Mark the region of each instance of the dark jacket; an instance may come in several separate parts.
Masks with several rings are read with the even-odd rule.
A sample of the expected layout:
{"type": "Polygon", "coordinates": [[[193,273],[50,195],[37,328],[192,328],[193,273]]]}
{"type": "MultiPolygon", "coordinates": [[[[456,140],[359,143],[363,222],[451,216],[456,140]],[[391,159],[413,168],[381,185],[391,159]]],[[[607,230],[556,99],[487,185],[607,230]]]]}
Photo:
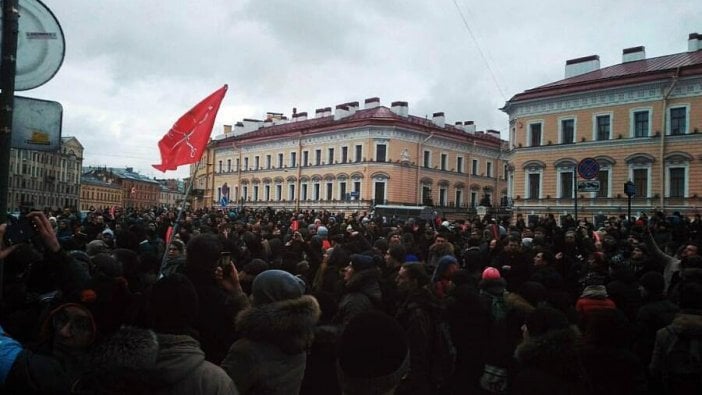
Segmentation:
{"type": "Polygon", "coordinates": [[[410,371],[397,389],[395,394],[433,394],[430,374],[431,370],[432,340],[434,333],[435,322],[439,317],[441,310],[439,302],[427,288],[420,288],[409,291],[397,309],[396,318],[405,331],[407,336],[410,353],[410,371]]]}
{"type": "Polygon", "coordinates": [[[702,371],[690,378],[676,378],[668,369],[668,362],[667,353],[676,338],[688,341],[695,340],[702,343],[702,311],[688,311],[684,310],[677,315],[671,324],[657,332],[656,339],[649,368],[651,375],[655,378],[662,379],[669,392],[674,394],[693,393],[699,390],[699,384],[702,371]]]}
{"type": "Polygon", "coordinates": [[[665,327],[671,323],[679,310],[677,305],[666,299],[660,298],[651,300],[644,304],[639,310],[634,321],[637,336],[634,345],[634,350],[644,366],[648,366],[650,362],[657,331],[665,327]]]}
{"type": "Polygon", "coordinates": [[[382,306],[382,294],[379,281],[380,273],[378,269],[368,269],[355,273],[346,286],[343,295],[339,303],[339,307],[336,315],[333,320],[334,323],[344,325],[356,314],[374,309],[380,309],[382,306]]]}
{"type": "Polygon", "coordinates": [[[306,365],[306,352],[312,344],[315,326],[320,314],[320,309],[315,297],[305,295],[300,298],[280,301],[258,306],[253,306],[241,312],[237,317],[237,329],[241,338],[232,345],[222,364],[223,369],[229,374],[242,394],[259,394],[274,395],[295,394],[299,393],[306,365]]]}
{"type": "Polygon", "coordinates": [[[95,349],[90,359],[92,369],[84,378],[78,387],[82,393],[147,394],[238,394],[231,378],[219,367],[205,360],[205,356],[197,341],[186,335],[156,334],[152,331],[138,328],[124,327],[95,349]]]}
{"type": "Polygon", "coordinates": [[[515,355],[519,363],[518,371],[511,386],[513,394],[549,394],[553,395],[562,394],[581,394],[586,393],[579,364],[576,344],[578,340],[575,330],[568,328],[548,332],[540,336],[534,336],[527,339],[517,347],[515,355]]]}

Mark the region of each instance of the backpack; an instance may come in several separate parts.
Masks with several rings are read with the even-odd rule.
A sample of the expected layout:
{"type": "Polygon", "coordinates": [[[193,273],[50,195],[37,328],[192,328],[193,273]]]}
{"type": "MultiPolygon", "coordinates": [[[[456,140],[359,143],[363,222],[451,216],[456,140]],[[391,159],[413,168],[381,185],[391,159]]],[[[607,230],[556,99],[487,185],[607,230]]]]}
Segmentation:
{"type": "Polygon", "coordinates": [[[702,384],[702,346],[701,339],[696,337],[682,336],[678,334],[669,327],[665,327],[672,339],[671,342],[665,351],[665,374],[667,386],[675,391],[685,388],[699,388],[702,384]]]}
{"type": "Polygon", "coordinates": [[[507,307],[504,298],[504,294],[497,296],[484,291],[480,291],[482,295],[486,295],[488,302],[486,308],[490,312],[490,316],[493,322],[496,323],[502,322],[507,316],[507,307]]]}
{"type": "Polygon", "coordinates": [[[430,381],[438,388],[444,386],[454,373],[456,360],[457,351],[451,337],[450,327],[448,323],[440,318],[434,319],[434,325],[431,348],[430,381]]]}

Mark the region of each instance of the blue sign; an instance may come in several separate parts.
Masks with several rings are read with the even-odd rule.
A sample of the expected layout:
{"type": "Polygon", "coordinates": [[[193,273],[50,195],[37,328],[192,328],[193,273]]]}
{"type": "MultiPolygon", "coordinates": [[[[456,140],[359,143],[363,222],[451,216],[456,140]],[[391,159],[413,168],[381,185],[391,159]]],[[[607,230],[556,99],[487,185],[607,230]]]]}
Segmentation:
{"type": "Polygon", "coordinates": [[[578,163],[577,170],[579,175],[583,178],[588,179],[592,179],[597,177],[600,171],[600,167],[597,161],[593,158],[585,158],[578,163]]]}

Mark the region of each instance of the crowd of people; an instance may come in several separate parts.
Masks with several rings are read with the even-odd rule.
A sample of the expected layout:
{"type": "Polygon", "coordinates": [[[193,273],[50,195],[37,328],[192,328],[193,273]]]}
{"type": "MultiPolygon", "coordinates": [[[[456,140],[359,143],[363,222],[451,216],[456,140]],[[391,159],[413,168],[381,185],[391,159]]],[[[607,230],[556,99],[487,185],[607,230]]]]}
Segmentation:
{"type": "Polygon", "coordinates": [[[568,216],[559,221],[548,214],[529,224],[523,217],[425,220],[375,217],[365,212],[342,213],[241,208],[237,210],[193,210],[181,214],[173,210],[93,210],[85,216],[70,211],[25,213],[34,234],[21,242],[6,237],[16,231],[17,222],[0,225],[2,289],[0,304],[0,393],[16,394],[416,394],[691,394],[702,388],[702,222],[698,214],[691,218],[658,212],[636,218],[612,217],[600,226],[568,216]]]}

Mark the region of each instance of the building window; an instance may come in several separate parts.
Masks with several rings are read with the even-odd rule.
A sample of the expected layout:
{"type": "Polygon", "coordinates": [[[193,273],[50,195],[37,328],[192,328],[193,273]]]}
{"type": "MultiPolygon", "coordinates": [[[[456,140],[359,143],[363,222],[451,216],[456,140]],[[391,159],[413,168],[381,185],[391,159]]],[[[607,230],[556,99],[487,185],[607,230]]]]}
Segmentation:
{"type": "Polygon", "coordinates": [[[339,184],[339,200],[347,200],[347,196],[346,188],[347,186],[346,181],[340,181],[339,184]]]}
{"type": "Polygon", "coordinates": [[[635,137],[648,137],[650,134],[650,110],[638,110],[632,112],[631,121],[633,131],[632,136],[635,137]]]}
{"type": "Polygon", "coordinates": [[[571,144],[575,142],[575,119],[562,119],[560,122],[560,144],[571,144]]]}
{"type": "Polygon", "coordinates": [[[244,159],[244,169],[245,171],[248,170],[249,166],[249,158],[247,157],[245,158],[244,159]]]}
{"type": "Polygon", "coordinates": [[[677,107],[669,109],[669,135],[683,135],[687,133],[687,106],[683,107],[677,107]]]}
{"type": "Polygon", "coordinates": [[[426,149],[423,153],[423,167],[428,168],[430,168],[431,164],[431,152],[427,150],[426,149]]]}
{"type": "Polygon", "coordinates": [[[340,149],[342,149],[341,154],[342,158],[341,159],[342,163],[347,163],[348,161],[348,147],[345,146],[340,149]]]}
{"type": "Polygon", "coordinates": [[[284,159],[284,155],[283,153],[279,153],[278,156],[278,165],[277,163],[278,168],[283,168],[284,159]]]}
{"type": "Polygon", "coordinates": [[[529,125],[528,134],[529,132],[528,141],[528,146],[536,147],[542,145],[542,123],[533,123],[529,125]]]}
{"type": "Polygon", "coordinates": [[[224,162],[220,161],[218,163],[219,166],[217,167],[219,168],[218,172],[221,173],[223,170],[223,163],[224,162]]]}
{"type": "Polygon", "coordinates": [[[313,200],[320,200],[320,186],[319,182],[315,182],[313,185],[313,200]]]}
{"type": "Polygon", "coordinates": [[[459,156],[456,160],[456,171],[459,173],[463,173],[464,171],[464,166],[463,157],[459,156]]]}
{"type": "Polygon", "coordinates": [[[353,184],[353,191],[356,195],[357,196],[353,199],[351,200],[359,200],[361,197],[361,182],[359,181],[354,181],[353,184]]]}
{"type": "Polygon", "coordinates": [[[296,152],[291,152],[290,155],[290,167],[297,167],[297,161],[296,152]]]}
{"type": "Polygon", "coordinates": [[[470,196],[470,205],[473,209],[474,208],[477,206],[477,192],[475,191],[471,191],[470,196]]]}
{"type": "Polygon", "coordinates": [[[317,166],[321,165],[321,149],[317,149],[316,151],[315,149],[315,165],[317,166]]]}
{"type": "Polygon", "coordinates": [[[310,165],[309,162],[309,152],[307,151],[303,151],[302,164],[302,166],[306,167],[310,165]]]}
{"type": "Polygon", "coordinates": [[[355,151],[354,162],[358,163],[361,162],[362,158],[362,145],[355,145],[355,151]]]}
{"type": "Polygon", "coordinates": [[[439,206],[443,207],[446,206],[447,206],[447,200],[448,192],[447,188],[442,186],[442,187],[439,188],[439,206]]]}
{"type": "Polygon", "coordinates": [[[386,154],[387,148],[386,144],[377,144],[376,147],[376,161],[379,162],[385,162],[387,161],[386,154]]]}
{"type": "Polygon", "coordinates": [[[649,168],[633,168],[632,171],[632,179],[634,183],[635,187],[635,196],[644,198],[648,196],[649,174],[649,168]]]}
{"type": "Polygon", "coordinates": [[[334,148],[328,148],[328,157],[327,164],[332,165],[330,164],[334,164],[334,148]]]}
{"type": "Polygon", "coordinates": [[[305,201],[308,200],[308,184],[304,183],[302,184],[301,185],[301,200],[305,201]]]}
{"type": "Polygon", "coordinates": [[[558,198],[573,198],[574,180],[573,168],[568,168],[566,169],[557,171],[559,175],[558,180],[558,198]]]}
{"type": "Polygon", "coordinates": [[[669,181],[668,196],[672,198],[681,198],[686,196],[686,168],[682,167],[668,167],[668,179],[669,181]]]}
{"type": "Polygon", "coordinates": [[[288,185],[288,200],[290,201],[294,201],[295,199],[295,184],[292,184],[292,183],[288,185]]]}
{"type": "Polygon", "coordinates": [[[231,159],[227,159],[227,172],[231,172],[232,171],[231,164],[231,159]]]}
{"type": "Polygon", "coordinates": [[[528,199],[541,199],[541,187],[540,189],[541,181],[541,171],[538,172],[528,172],[526,180],[526,189],[527,193],[526,194],[528,199]]]}
{"type": "Polygon", "coordinates": [[[447,163],[448,155],[443,153],[442,152],[440,159],[440,169],[444,171],[447,170],[447,163]]]}
{"type": "Polygon", "coordinates": [[[462,207],[463,203],[463,190],[459,189],[456,189],[455,192],[455,206],[458,207],[462,207]]]}
{"type": "Polygon", "coordinates": [[[278,184],[275,187],[275,200],[277,201],[281,201],[282,199],[282,185],[278,184]]]}
{"type": "MultiPolygon", "coordinates": [[[[271,169],[272,163],[272,159],[271,155],[266,155],[266,169],[271,169]]],[[[258,166],[257,167],[258,169],[258,166]]]]}
{"type": "Polygon", "coordinates": [[[243,198],[244,200],[248,200],[248,186],[243,186],[243,198]]]}
{"type": "Polygon", "coordinates": [[[492,162],[486,162],[486,176],[488,177],[492,177],[492,162]]]}
{"type": "Polygon", "coordinates": [[[609,173],[609,169],[601,169],[598,174],[597,180],[599,181],[600,185],[599,191],[595,194],[599,198],[605,198],[609,197],[609,182],[610,178],[609,173]]]}
{"type": "Polygon", "coordinates": [[[257,202],[259,199],[259,187],[258,185],[254,185],[253,190],[253,201],[257,202]]]}
{"type": "Polygon", "coordinates": [[[327,182],[326,185],[326,200],[332,200],[333,198],[333,183],[331,182],[327,182]]]}
{"type": "Polygon", "coordinates": [[[477,159],[473,159],[472,162],[472,175],[478,175],[478,163],[479,163],[477,159]]]}
{"type": "Polygon", "coordinates": [[[599,115],[595,117],[595,126],[596,128],[595,132],[596,136],[596,140],[600,141],[609,140],[611,137],[611,115],[599,115]]]}

